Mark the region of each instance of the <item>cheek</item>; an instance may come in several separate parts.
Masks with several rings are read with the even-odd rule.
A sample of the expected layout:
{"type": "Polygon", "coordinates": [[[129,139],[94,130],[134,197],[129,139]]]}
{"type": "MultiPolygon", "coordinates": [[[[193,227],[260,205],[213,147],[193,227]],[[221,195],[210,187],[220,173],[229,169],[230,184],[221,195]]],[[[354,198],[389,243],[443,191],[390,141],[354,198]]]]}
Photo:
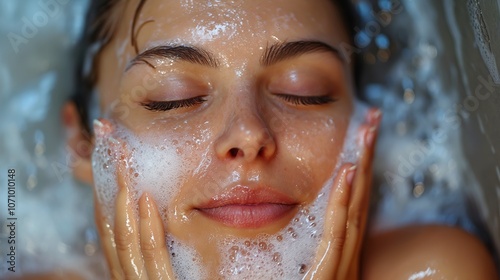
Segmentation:
{"type": "Polygon", "coordinates": [[[179,152],[177,151],[178,147],[174,144],[177,140],[168,138],[160,144],[146,143],[134,141],[127,142],[132,149],[132,151],[129,168],[133,174],[132,181],[132,185],[136,190],[139,198],[145,192],[149,193],[155,200],[158,204],[161,213],[163,213],[172,202],[172,198],[178,193],[184,173],[189,167],[190,163],[183,159],[179,152]]]}
{"type": "Polygon", "coordinates": [[[333,174],[335,169],[338,164],[339,156],[342,150],[343,145],[348,123],[348,119],[338,118],[340,119],[329,118],[325,118],[317,121],[301,121],[300,124],[286,130],[283,137],[283,141],[282,145],[284,150],[288,155],[287,156],[297,167],[295,168],[310,177],[314,191],[318,191],[322,186],[333,174]]]}
{"type": "Polygon", "coordinates": [[[154,198],[163,217],[166,218],[168,207],[175,204],[182,187],[193,173],[203,162],[202,157],[207,148],[207,144],[211,134],[206,128],[199,126],[190,128],[189,124],[177,126],[179,133],[174,132],[164,127],[157,127],[148,131],[132,132],[122,125],[114,124],[114,132],[100,133],[96,130],[95,146],[93,157],[94,184],[98,198],[108,219],[112,222],[114,215],[114,206],[118,190],[117,181],[117,170],[121,160],[125,166],[130,189],[135,195],[137,200],[145,191],[154,198]]]}
{"type": "MultiPolygon", "coordinates": [[[[160,127],[158,132],[154,134],[146,133],[140,138],[149,140],[139,141],[133,156],[137,169],[138,176],[136,182],[137,189],[149,192],[157,202],[164,219],[166,221],[167,209],[172,210],[176,208],[175,206],[182,205],[185,199],[181,194],[185,188],[190,188],[188,183],[190,178],[200,169],[209,164],[207,160],[211,159],[208,155],[212,133],[208,128],[209,123],[207,122],[198,125],[188,122],[176,125],[172,130],[160,127]]],[[[172,218],[184,220],[183,213],[179,213],[179,217],[175,216],[172,218]]]]}

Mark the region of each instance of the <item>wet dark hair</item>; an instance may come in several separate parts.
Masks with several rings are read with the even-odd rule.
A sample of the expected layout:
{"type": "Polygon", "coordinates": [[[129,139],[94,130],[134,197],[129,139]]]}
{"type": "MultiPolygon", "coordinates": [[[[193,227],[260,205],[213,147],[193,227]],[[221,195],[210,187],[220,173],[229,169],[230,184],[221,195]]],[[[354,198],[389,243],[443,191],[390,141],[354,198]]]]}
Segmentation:
{"type": "MultiPolygon", "coordinates": [[[[123,0],[92,0],[89,9],[87,13],[86,22],[79,44],[77,67],[75,74],[76,87],[71,99],[75,104],[79,113],[82,127],[89,136],[91,132],[90,127],[90,107],[94,89],[99,75],[98,70],[98,62],[101,52],[113,38],[116,28],[115,24],[110,19],[114,10],[119,3],[124,4],[123,0]]],[[[351,44],[354,40],[356,23],[358,23],[358,18],[351,0],[332,0],[339,10],[351,39],[351,44]]],[[[131,42],[137,52],[137,44],[135,39],[136,25],[138,18],[143,7],[147,0],[140,0],[136,8],[132,25],[131,42]]],[[[358,81],[360,65],[359,60],[354,57],[355,84],[358,81]]]]}

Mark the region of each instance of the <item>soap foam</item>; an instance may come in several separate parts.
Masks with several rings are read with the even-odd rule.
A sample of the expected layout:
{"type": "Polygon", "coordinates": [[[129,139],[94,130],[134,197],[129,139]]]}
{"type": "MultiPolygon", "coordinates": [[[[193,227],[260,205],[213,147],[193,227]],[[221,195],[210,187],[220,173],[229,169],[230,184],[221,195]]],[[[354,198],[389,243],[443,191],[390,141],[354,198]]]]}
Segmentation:
{"type": "Polygon", "coordinates": [[[199,255],[196,250],[191,247],[184,244],[172,236],[168,236],[167,239],[168,248],[171,258],[171,263],[173,268],[176,275],[175,279],[183,280],[204,279],[204,271],[200,262],[198,261],[201,259],[199,255]]]}
{"type": "Polygon", "coordinates": [[[176,145],[166,140],[153,142],[140,139],[121,125],[114,123],[114,131],[109,135],[99,132],[100,127],[96,127],[96,134],[95,147],[92,158],[95,186],[97,193],[97,197],[103,207],[104,214],[112,225],[114,214],[114,207],[118,189],[117,182],[117,165],[119,160],[123,160],[130,180],[130,189],[137,199],[145,192],[154,197],[159,209],[160,213],[165,214],[168,206],[177,194],[183,179],[179,171],[188,169],[187,163],[179,158],[176,145]],[[127,157],[123,159],[121,153],[123,143],[126,143],[127,157]]]}

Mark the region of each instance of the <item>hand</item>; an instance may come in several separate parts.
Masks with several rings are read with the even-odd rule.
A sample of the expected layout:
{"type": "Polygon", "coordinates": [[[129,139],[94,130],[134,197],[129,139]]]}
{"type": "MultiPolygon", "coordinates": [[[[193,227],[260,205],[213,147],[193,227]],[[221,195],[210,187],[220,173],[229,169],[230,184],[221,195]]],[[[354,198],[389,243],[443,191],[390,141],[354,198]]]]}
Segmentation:
{"type": "Polygon", "coordinates": [[[368,213],[372,173],[372,164],[376,139],[381,113],[376,109],[372,109],[368,112],[365,122],[360,128],[362,138],[362,153],[357,166],[350,163],[341,166],[331,192],[325,218],[325,223],[321,240],[312,266],[303,279],[311,280],[316,279],[322,279],[352,280],[359,279],[359,267],[361,248],[368,213]]]}
{"type": "Polygon", "coordinates": [[[95,216],[103,248],[111,273],[111,279],[175,279],[165,241],[163,223],[156,205],[146,192],[139,198],[139,221],[135,220],[134,201],[129,189],[130,180],[128,171],[125,165],[125,159],[127,158],[126,147],[122,147],[122,155],[117,166],[118,190],[116,201],[114,228],[112,228],[103,216],[98,202],[95,203],[95,216]]]}

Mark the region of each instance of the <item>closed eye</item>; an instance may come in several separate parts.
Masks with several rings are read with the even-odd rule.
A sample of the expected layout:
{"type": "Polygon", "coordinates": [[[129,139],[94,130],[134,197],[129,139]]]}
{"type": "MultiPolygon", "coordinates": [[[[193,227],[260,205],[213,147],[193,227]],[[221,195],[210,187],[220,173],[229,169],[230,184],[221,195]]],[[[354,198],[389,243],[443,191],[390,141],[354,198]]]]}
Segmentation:
{"type": "Polygon", "coordinates": [[[294,105],[321,105],[330,103],[335,102],[338,100],[330,96],[301,96],[286,94],[277,94],[278,97],[294,105]]]}
{"type": "Polygon", "coordinates": [[[205,96],[199,96],[191,98],[182,100],[166,101],[154,101],[144,102],[140,104],[146,109],[152,111],[167,111],[180,108],[185,108],[194,106],[202,103],[206,101],[205,96]]]}

